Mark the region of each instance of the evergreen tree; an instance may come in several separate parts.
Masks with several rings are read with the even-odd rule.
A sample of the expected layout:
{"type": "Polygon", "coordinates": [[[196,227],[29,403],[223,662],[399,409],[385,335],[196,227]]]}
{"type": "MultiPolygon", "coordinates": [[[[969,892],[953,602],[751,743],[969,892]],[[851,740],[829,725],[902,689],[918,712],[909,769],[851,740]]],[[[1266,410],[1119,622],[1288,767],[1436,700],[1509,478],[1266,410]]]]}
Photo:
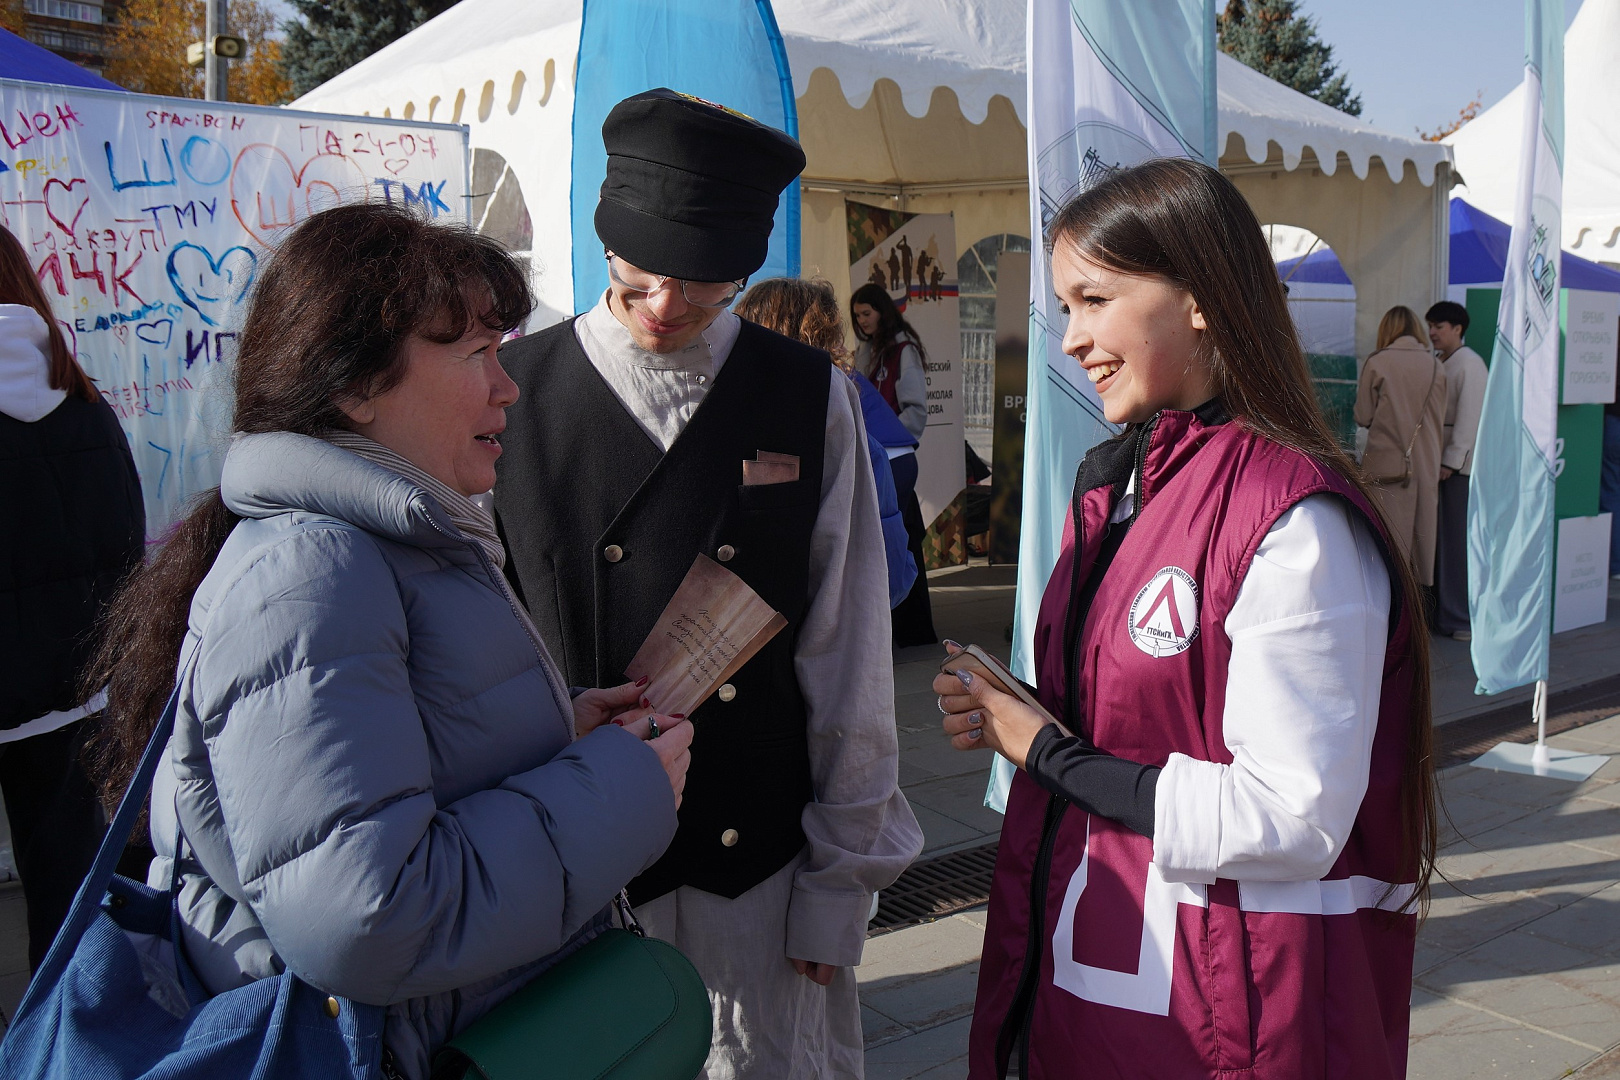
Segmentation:
{"type": "Polygon", "coordinates": [[[1225,11],[1217,17],[1219,47],[1237,60],[1272,79],[1353,116],[1361,115],[1361,97],[1354,93],[1332,59],[1332,47],[1319,39],[1314,19],[1297,13],[1297,0],[1228,0],[1225,11]]]}
{"type": "Polygon", "coordinates": [[[285,24],[286,39],[281,48],[281,64],[297,96],[308,92],[452,6],[456,0],[291,0],[300,18],[285,24]]]}

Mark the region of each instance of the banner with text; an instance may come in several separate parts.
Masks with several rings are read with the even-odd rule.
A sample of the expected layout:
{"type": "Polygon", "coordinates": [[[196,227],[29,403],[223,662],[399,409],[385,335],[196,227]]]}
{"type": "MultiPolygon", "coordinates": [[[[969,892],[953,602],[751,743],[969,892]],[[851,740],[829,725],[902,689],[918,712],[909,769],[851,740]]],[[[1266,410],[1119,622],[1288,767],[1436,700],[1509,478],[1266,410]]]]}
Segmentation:
{"type": "Polygon", "coordinates": [[[1557,437],[1560,354],[1559,313],[1564,81],[1563,72],[1564,17],[1562,0],[1526,0],[1526,67],[1515,207],[1490,369],[1470,479],[1468,517],[1469,600],[1472,629],[1471,652],[1479,693],[1495,693],[1549,677],[1553,587],[1555,481],[1562,468],[1562,440],[1557,437]]]}
{"type": "MultiPolygon", "coordinates": [[[[1118,168],[1156,157],[1190,157],[1212,163],[1216,157],[1215,0],[1029,0],[1027,26],[1030,207],[1035,252],[1049,251],[1048,225],[1065,203],[1118,168]]],[[[1080,365],[1061,350],[1066,321],[1053,294],[1048,258],[1038,254],[1031,258],[1028,377],[1022,510],[1011,668],[1022,679],[1033,681],[1033,634],[1041,598],[1057,558],[1077,468],[1086,451],[1116,430],[1105,419],[1100,401],[1080,365]]],[[[986,802],[1001,809],[1012,767],[998,758],[986,802]]]]}
{"type": "Polygon", "coordinates": [[[911,214],[850,201],[846,203],[852,289],[874,282],[885,288],[920,339],[926,356],[928,421],[918,452],[919,475],[916,488],[925,524],[931,524],[957,497],[966,485],[960,327],[954,225],[952,214],[911,214]]]}
{"type": "Polygon", "coordinates": [[[433,218],[467,220],[467,129],[455,126],[117,93],[0,79],[0,223],[22,242],[77,358],[120,418],[143,482],[149,534],[154,537],[175,520],[187,499],[217,484],[229,413],[227,372],[253,281],[277,239],[306,216],[339,203],[368,200],[406,206],[433,218]]]}

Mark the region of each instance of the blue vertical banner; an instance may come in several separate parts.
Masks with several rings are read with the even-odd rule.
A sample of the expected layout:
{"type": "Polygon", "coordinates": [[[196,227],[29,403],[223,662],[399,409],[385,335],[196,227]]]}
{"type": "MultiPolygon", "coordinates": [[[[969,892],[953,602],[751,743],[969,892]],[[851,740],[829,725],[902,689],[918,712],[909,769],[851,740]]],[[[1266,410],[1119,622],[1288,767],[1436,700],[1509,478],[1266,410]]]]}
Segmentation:
{"type": "Polygon", "coordinates": [[[1555,480],[1562,466],[1557,429],[1559,390],[1559,301],[1563,134],[1563,67],[1564,21],[1562,0],[1526,0],[1526,58],[1524,106],[1515,207],[1492,359],[1470,481],[1468,531],[1472,657],[1480,693],[1494,693],[1548,678],[1552,605],[1555,480]]]}
{"type": "MultiPolygon", "coordinates": [[[[1065,324],[1051,286],[1048,225],[1065,202],[1117,169],[1159,156],[1191,157],[1212,164],[1218,159],[1214,0],[1029,0],[1027,30],[1031,236],[1040,239],[1031,261],[1031,299],[1023,501],[1012,657],[1013,672],[1033,682],[1032,638],[1042,595],[1057,558],[1077,468],[1086,451],[1115,432],[1082,368],[1060,348],[1065,324]]],[[[985,801],[1002,810],[1013,767],[998,757],[985,801]]]]}
{"type": "MultiPolygon", "coordinates": [[[[593,220],[607,161],[600,128],[615,103],[659,86],[699,97],[745,114],[798,138],[797,114],[786,50],[769,0],[584,0],[573,119],[571,199],[574,303],[578,313],[593,307],[609,283],[593,220]]],[[[796,182],[782,193],[765,263],[754,277],[797,276],[799,269],[799,190],[796,182]]]]}

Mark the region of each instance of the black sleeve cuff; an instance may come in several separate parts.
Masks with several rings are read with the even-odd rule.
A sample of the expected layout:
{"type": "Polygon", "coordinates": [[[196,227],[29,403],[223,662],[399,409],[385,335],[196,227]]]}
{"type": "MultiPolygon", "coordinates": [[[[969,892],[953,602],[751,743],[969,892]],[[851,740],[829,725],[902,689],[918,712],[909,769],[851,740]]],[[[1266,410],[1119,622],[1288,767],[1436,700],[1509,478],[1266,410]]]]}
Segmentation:
{"type": "Polygon", "coordinates": [[[1042,788],[1071,802],[1088,812],[1112,819],[1149,838],[1153,837],[1156,784],[1161,769],[1156,766],[1141,765],[1091,747],[1078,738],[1064,735],[1056,725],[1048,724],[1035,736],[1025,762],[1026,771],[1042,788]]]}

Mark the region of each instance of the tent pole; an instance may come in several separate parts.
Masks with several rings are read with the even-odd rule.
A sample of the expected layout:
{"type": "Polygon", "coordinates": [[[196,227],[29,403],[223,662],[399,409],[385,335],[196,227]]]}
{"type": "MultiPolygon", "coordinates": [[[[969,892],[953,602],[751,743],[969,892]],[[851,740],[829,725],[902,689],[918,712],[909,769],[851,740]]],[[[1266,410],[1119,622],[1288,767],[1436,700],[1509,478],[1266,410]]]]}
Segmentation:
{"type": "Polygon", "coordinates": [[[1548,684],[1546,680],[1537,680],[1535,688],[1533,710],[1537,728],[1537,742],[1532,754],[1531,761],[1532,767],[1537,775],[1545,775],[1550,764],[1550,755],[1546,742],[1546,725],[1548,709],[1548,684]]]}

